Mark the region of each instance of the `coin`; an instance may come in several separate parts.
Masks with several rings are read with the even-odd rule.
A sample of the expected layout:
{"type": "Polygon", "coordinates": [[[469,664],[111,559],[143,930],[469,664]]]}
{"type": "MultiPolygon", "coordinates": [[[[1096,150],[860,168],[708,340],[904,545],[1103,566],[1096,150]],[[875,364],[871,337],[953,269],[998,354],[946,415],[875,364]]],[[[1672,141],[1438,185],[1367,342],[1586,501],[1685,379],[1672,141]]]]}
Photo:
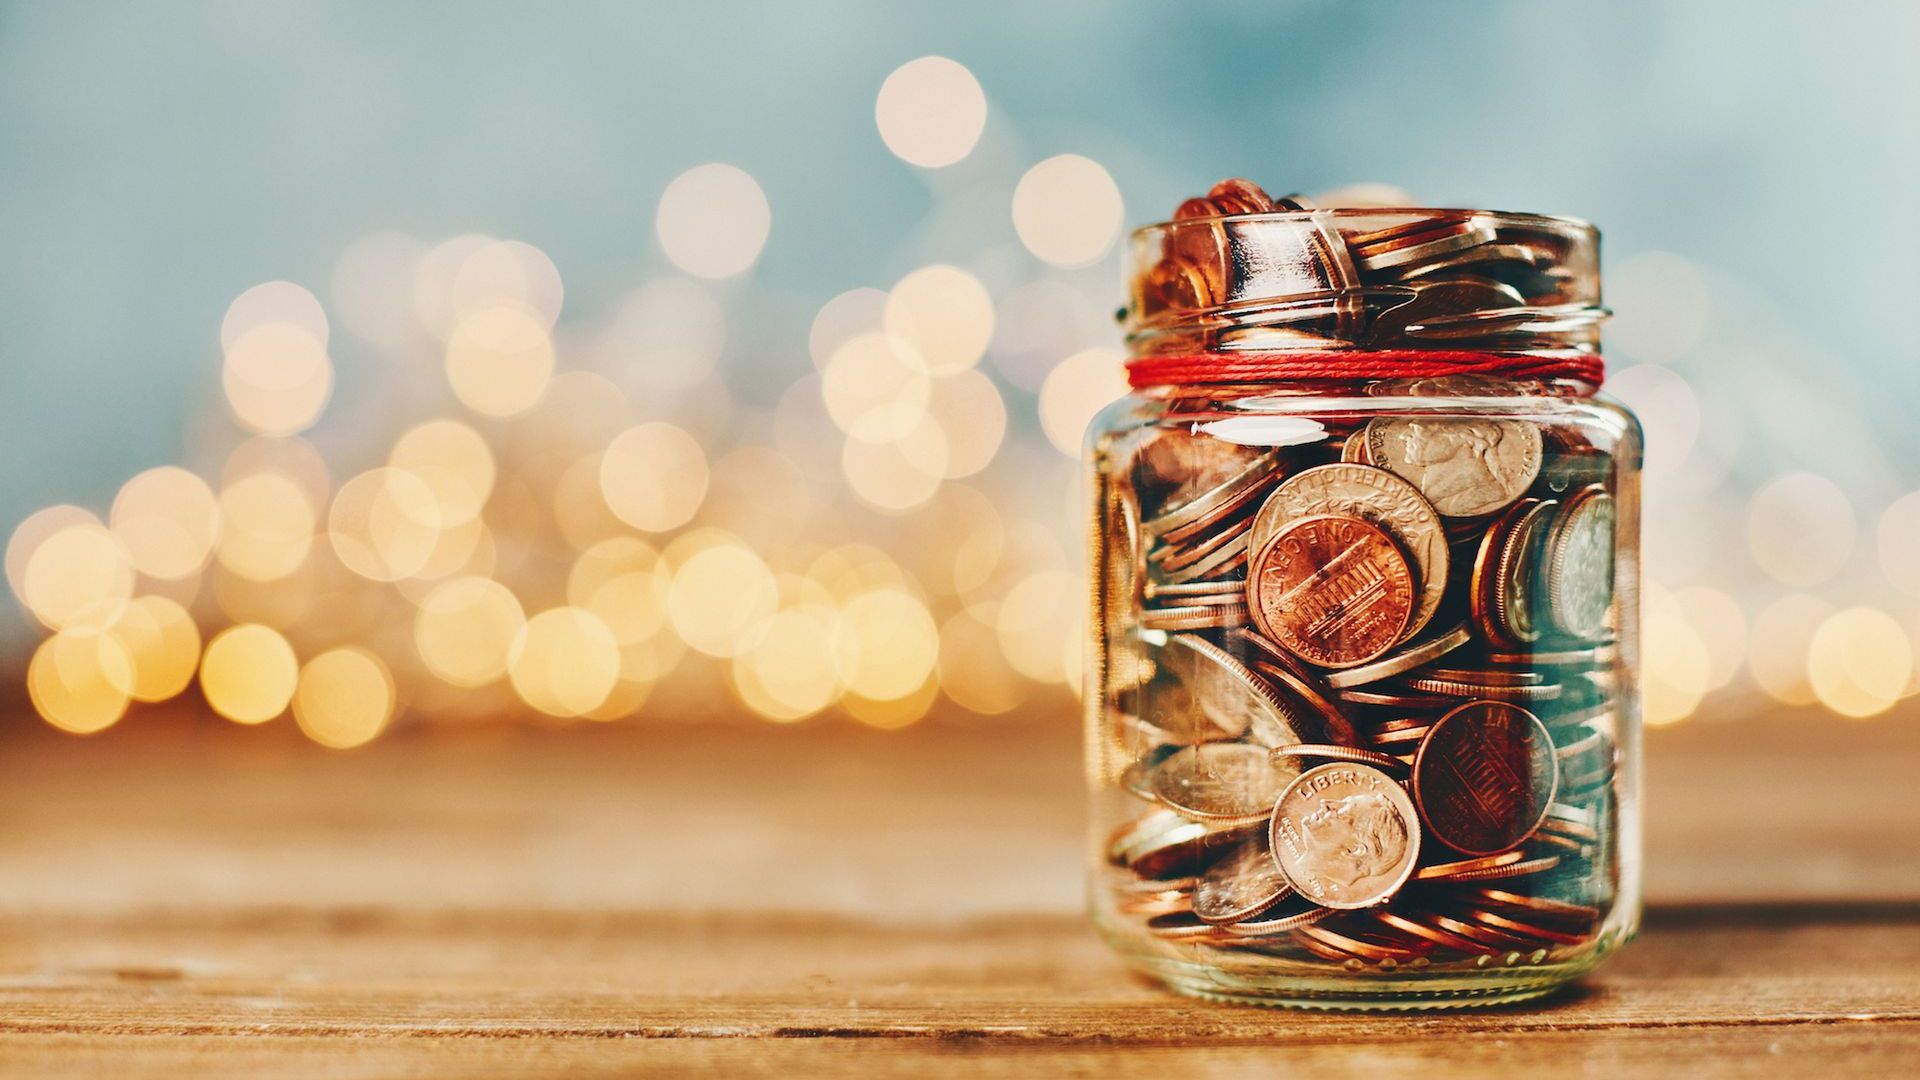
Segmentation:
{"type": "Polygon", "coordinates": [[[1210,606],[1192,606],[1144,609],[1141,614],[1140,626],[1145,629],[1168,631],[1188,631],[1212,628],[1229,628],[1244,625],[1250,616],[1243,604],[1236,602],[1230,605],[1210,606]]]}
{"type": "Polygon", "coordinates": [[[1314,759],[1363,764],[1389,771],[1396,771],[1403,768],[1403,763],[1397,758],[1388,755],[1348,746],[1329,744],[1297,744],[1274,748],[1270,754],[1276,759],[1314,759]]]}
{"type": "Polygon", "coordinates": [[[1375,912],[1375,917],[1386,925],[1402,932],[1420,937],[1440,946],[1470,953],[1483,953],[1491,950],[1491,946],[1447,931],[1436,926],[1388,911],[1375,912]]]}
{"type": "Polygon", "coordinates": [[[1335,914],[1335,910],[1314,904],[1290,892],[1270,908],[1246,919],[1219,927],[1225,934],[1245,938],[1261,938],[1285,934],[1301,926],[1307,925],[1335,914]]]}
{"type": "Polygon", "coordinates": [[[1218,214],[1246,214],[1272,212],[1275,208],[1275,202],[1259,185],[1242,178],[1231,178],[1217,183],[1208,193],[1207,200],[1218,214]]]}
{"type": "Polygon", "coordinates": [[[1368,664],[1333,672],[1326,677],[1327,685],[1337,688],[1345,688],[1367,684],[1389,678],[1423,666],[1470,641],[1472,632],[1463,624],[1368,664]]]}
{"type": "Polygon", "coordinates": [[[1377,746],[1391,748],[1397,750],[1408,747],[1416,747],[1431,730],[1431,723],[1423,725],[1390,731],[1377,732],[1371,740],[1377,746]]]}
{"type": "Polygon", "coordinates": [[[1507,536],[1498,558],[1496,574],[1492,582],[1492,608],[1509,640],[1524,644],[1539,640],[1543,631],[1535,617],[1535,568],[1538,562],[1539,541],[1544,537],[1543,529],[1558,504],[1554,499],[1539,502],[1520,515],[1507,536]]]}
{"type": "Polygon", "coordinates": [[[1417,812],[1405,791],[1385,772],[1363,765],[1332,763],[1303,771],[1289,784],[1274,805],[1268,838],[1277,866],[1299,895],[1322,906],[1343,909],[1365,908],[1392,896],[1413,872],[1421,848],[1417,812]]]}
{"type": "Polygon", "coordinates": [[[1575,945],[1585,944],[1589,939],[1588,935],[1572,934],[1527,923],[1496,912],[1480,908],[1470,908],[1465,912],[1467,919],[1501,932],[1512,934],[1541,943],[1575,945]]]}
{"type": "Polygon", "coordinates": [[[1490,854],[1514,847],[1540,828],[1557,787],[1558,771],[1551,737],[1539,719],[1523,708],[1508,703],[1482,700],[1462,705],[1438,720],[1418,747],[1411,789],[1422,820],[1436,839],[1465,854],[1490,854]]]}
{"type": "Polygon", "coordinates": [[[1356,257],[1356,265],[1363,271],[1378,271],[1418,265],[1493,241],[1496,237],[1494,230],[1486,224],[1468,221],[1444,224],[1388,242],[1370,245],[1356,257]]]}
{"type": "Polygon", "coordinates": [[[1251,524],[1250,550],[1257,552],[1285,523],[1305,517],[1328,514],[1362,518],[1387,531],[1416,564],[1421,596],[1404,634],[1411,635],[1423,628],[1439,608],[1448,581],[1450,552],[1444,528],[1436,511],[1413,485],[1388,470],[1353,463],[1334,463],[1310,468],[1288,478],[1267,495],[1251,524]]]}
{"type": "Polygon", "coordinates": [[[1274,533],[1249,566],[1249,608],[1256,627],[1300,658],[1323,667],[1353,667],[1379,657],[1402,637],[1415,603],[1413,573],[1387,532],[1359,518],[1317,516],[1296,520],[1274,533]]]}
{"type": "Polygon", "coordinates": [[[1320,725],[1281,697],[1237,659],[1210,642],[1188,633],[1171,637],[1159,653],[1162,662],[1188,690],[1194,712],[1206,721],[1200,728],[1229,733],[1228,738],[1245,737],[1266,748],[1304,741],[1301,731],[1315,731],[1320,725]]]}
{"type": "Polygon", "coordinates": [[[1556,868],[1561,861],[1559,855],[1546,855],[1522,860],[1484,869],[1457,871],[1446,876],[1443,880],[1453,882],[1463,882],[1527,876],[1556,868]]]}
{"type": "Polygon", "coordinates": [[[1589,486],[1567,500],[1547,533],[1543,559],[1545,591],[1549,616],[1558,630],[1574,638],[1591,639],[1605,635],[1613,596],[1615,514],[1613,500],[1600,486],[1589,486]]]}
{"type": "Polygon", "coordinates": [[[1423,324],[1445,325],[1448,321],[1480,316],[1483,312],[1526,308],[1526,298],[1510,286],[1491,279],[1463,275],[1416,285],[1410,299],[1379,314],[1368,328],[1368,344],[1376,348],[1402,343],[1403,338],[1418,331],[1423,324]]]}
{"type": "Polygon", "coordinates": [[[1269,908],[1292,890],[1271,857],[1265,836],[1255,833],[1229,849],[1198,877],[1192,896],[1191,909],[1198,918],[1214,924],[1236,922],[1269,908]]]}
{"type": "Polygon", "coordinates": [[[1496,952],[1510,951],[1516,947],[1528,947],[1530,943],[1514,936],[1479,924],[1463,921],[1435,912],[1429,916],[1433,923],[1443,930],[1483,943],[1496,952]]]}
{"type": "Polygon", "coordinates": [[[1410,481],[1441,516],[1460,518],[1484,515],[1505,508],[1529,488],[1541,467],[1543,447],[1539,428],[1523,421],[1457,417],[1400,416],[1374,418],[1365,430],[1368,460],[1410,481]]]}
{"type": "MultiPolygon", "coordinates": [[[[1276,461],[1276,454],[1267,453],[1248,461],[1240,448],[1211,439],[1202,440],[1183,435],[1177,440],[1229,447],[1234,451],[1233,457],[1220,459],[1206,471],[1189,474],[1194,477],[1162,503],[1156,516],[1142,525],[1142,533],[1150,539],[1158,537],[1170,530],[1193,522],[1229,503],[1237,496],[1245,497],[1250,487],[1270,477],[1276,461]],[[1227,463],[1234,464],[1235,470],[1217,479],[1215,475],[1227,463]],[[1208,485],[1198,490],[1189,490],[1204,480],[1208,485]]],[[[1159,446],[1160,441],[1148,445],[1159,446]]]]}
{"type": "Polygon", "coordinates": [[[1527,702],[1548,702],[1558,699],[1563,691],[1559,684],[1547,684],[1531,686],[1458,681],[1419,675],[1404,680],[1407,688],[1415,691],[1460,697],[1479,698],[1527,702]]]}
{"type": "Polygon", "coordinates": [[[1154,769],[1149,785],[1159,801],[1184,815],[1200,820],[1233,823],[1265,818],[1298,770],[1291,760],[1269,757],[1269,749],[1245,743],[1205,743],[1177,751],[1154,769]]]}
{"type": "Polygon", "coordinates": [[[1597,921],[1602,914],[1599,908],[1591,906],[1542,897],[1522,895],[1493,888],[1483,888],[1474,891],[1473,896],[1479,902],[1530,912],[1533,916],[1586,922],[1597,921]]]}
{"type": "Polygon", "coordinates": [[[1153,936],[1169,940],[1190,940],[1209,936],[1212,932],[1212,925],[1200,920],[1190,912],[1173,912],[1154,916],[1146,921],[1146,929],[1153,936]]]}
{"type": "Polygon", "coordinates": [[[1333,950],[1373,962],[1410,960],[1420,955],[1422,950],[1393,947],[1366,941],[1356,937],[1339,933],[1320,925],[1307,925],[1295,930],[1296,936],[1310,939],[1333,950]]]}

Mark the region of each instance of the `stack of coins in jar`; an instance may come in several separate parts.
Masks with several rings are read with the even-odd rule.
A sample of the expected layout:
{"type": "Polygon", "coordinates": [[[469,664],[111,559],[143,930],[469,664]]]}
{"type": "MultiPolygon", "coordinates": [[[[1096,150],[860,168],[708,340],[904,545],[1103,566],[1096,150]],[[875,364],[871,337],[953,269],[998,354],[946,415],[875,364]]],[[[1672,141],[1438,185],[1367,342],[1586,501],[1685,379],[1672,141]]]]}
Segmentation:
{"type": "Polygon", "coordinates": [[[1637,914],[1637,707],[1632,586],[1637,560],[1638,425],[1599,394],[1597,236],[1569,219],[1450,210],[1324,209],[1235,179],[1181,206],[1171,222],[1136,233],[1128,325],[1137,391],[1097,419],[1089,441],[1094,483],[1092,644],[1087,697],[1095,824],[1094,912],[1101,929],[1128,960],[1186,992],[1263,1003],[1404,1007],[1512,1000],[1541,994],[1587,971],[1631,933],[1637,914]]]}

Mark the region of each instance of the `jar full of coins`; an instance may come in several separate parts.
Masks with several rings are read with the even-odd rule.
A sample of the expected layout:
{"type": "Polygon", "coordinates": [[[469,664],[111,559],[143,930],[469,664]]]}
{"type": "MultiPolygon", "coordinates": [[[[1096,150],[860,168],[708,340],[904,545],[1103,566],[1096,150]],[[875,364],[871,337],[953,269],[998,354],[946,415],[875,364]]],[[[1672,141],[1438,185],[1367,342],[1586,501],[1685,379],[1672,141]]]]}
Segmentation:
{"type": "Polygon", "coordinates": [[[1187,994],[1252,1003],[1354,1008],[1427,1008],[1520,1000],[1541,995],[1591,970],[1633,935],[1638,916],[1638,422],[1603,393],[1598,232],[1571,218],[1466,210],[1324,207],[1232,179],[1132,236],[1125,324],[1132,393],[1103,412],[1090,430],[1092,611],[1086,689],[1093,916],[1104,937],[1133,965],[1187,994]]]}

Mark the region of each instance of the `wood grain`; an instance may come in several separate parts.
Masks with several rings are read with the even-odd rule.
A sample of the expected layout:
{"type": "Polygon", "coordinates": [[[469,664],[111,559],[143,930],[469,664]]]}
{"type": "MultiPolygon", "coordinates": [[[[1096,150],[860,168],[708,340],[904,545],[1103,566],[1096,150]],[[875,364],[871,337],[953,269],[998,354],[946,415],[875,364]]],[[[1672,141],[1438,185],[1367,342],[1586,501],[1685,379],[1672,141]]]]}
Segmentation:
{"type": "Polygon", "coordinates": [[[1583,1070],[1606,1075],[1898,1074],[1920,1055],[1920,800],[1911,797],[1920,726],[1898,716],[1809,741],[1806,715],[1659,731],[1650,739],[1649,916],[1643,938],[1576,991],[1536,1007],[1387,1017],[1276,1012],[1190,1002],[1126,974],[1086,929],[1078,913],[1082,809],[1074,733],[1037,717],[986,729],[941,725],[896,734],[699,727],[488,728],[399,734],[357,754],[324,753],[279,730],[248,731],[176,714],[88,740],[52,737],[16,720],[0,766],[0,1073],[172,1076],[641,1075],[1271,1075],[1284,1067],[1387,1076],[1583,1070]]]}

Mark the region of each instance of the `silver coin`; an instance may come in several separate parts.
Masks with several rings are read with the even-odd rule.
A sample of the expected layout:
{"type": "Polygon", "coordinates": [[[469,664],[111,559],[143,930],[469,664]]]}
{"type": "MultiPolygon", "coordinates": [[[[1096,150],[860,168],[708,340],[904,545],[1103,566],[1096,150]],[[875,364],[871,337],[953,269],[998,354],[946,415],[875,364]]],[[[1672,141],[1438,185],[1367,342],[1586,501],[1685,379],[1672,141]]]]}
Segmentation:
{"type": "Polygon", "coordinates": [[[1521,421],[1457,417],[1396,416],[1374,418],[1365,429],[1368,459],[1412,483],[1440,515],[1459,518],[1486,515],[1507,506],[1527,491],[1542,467],[1543,439],[1537,426],[1521,421]]]}

